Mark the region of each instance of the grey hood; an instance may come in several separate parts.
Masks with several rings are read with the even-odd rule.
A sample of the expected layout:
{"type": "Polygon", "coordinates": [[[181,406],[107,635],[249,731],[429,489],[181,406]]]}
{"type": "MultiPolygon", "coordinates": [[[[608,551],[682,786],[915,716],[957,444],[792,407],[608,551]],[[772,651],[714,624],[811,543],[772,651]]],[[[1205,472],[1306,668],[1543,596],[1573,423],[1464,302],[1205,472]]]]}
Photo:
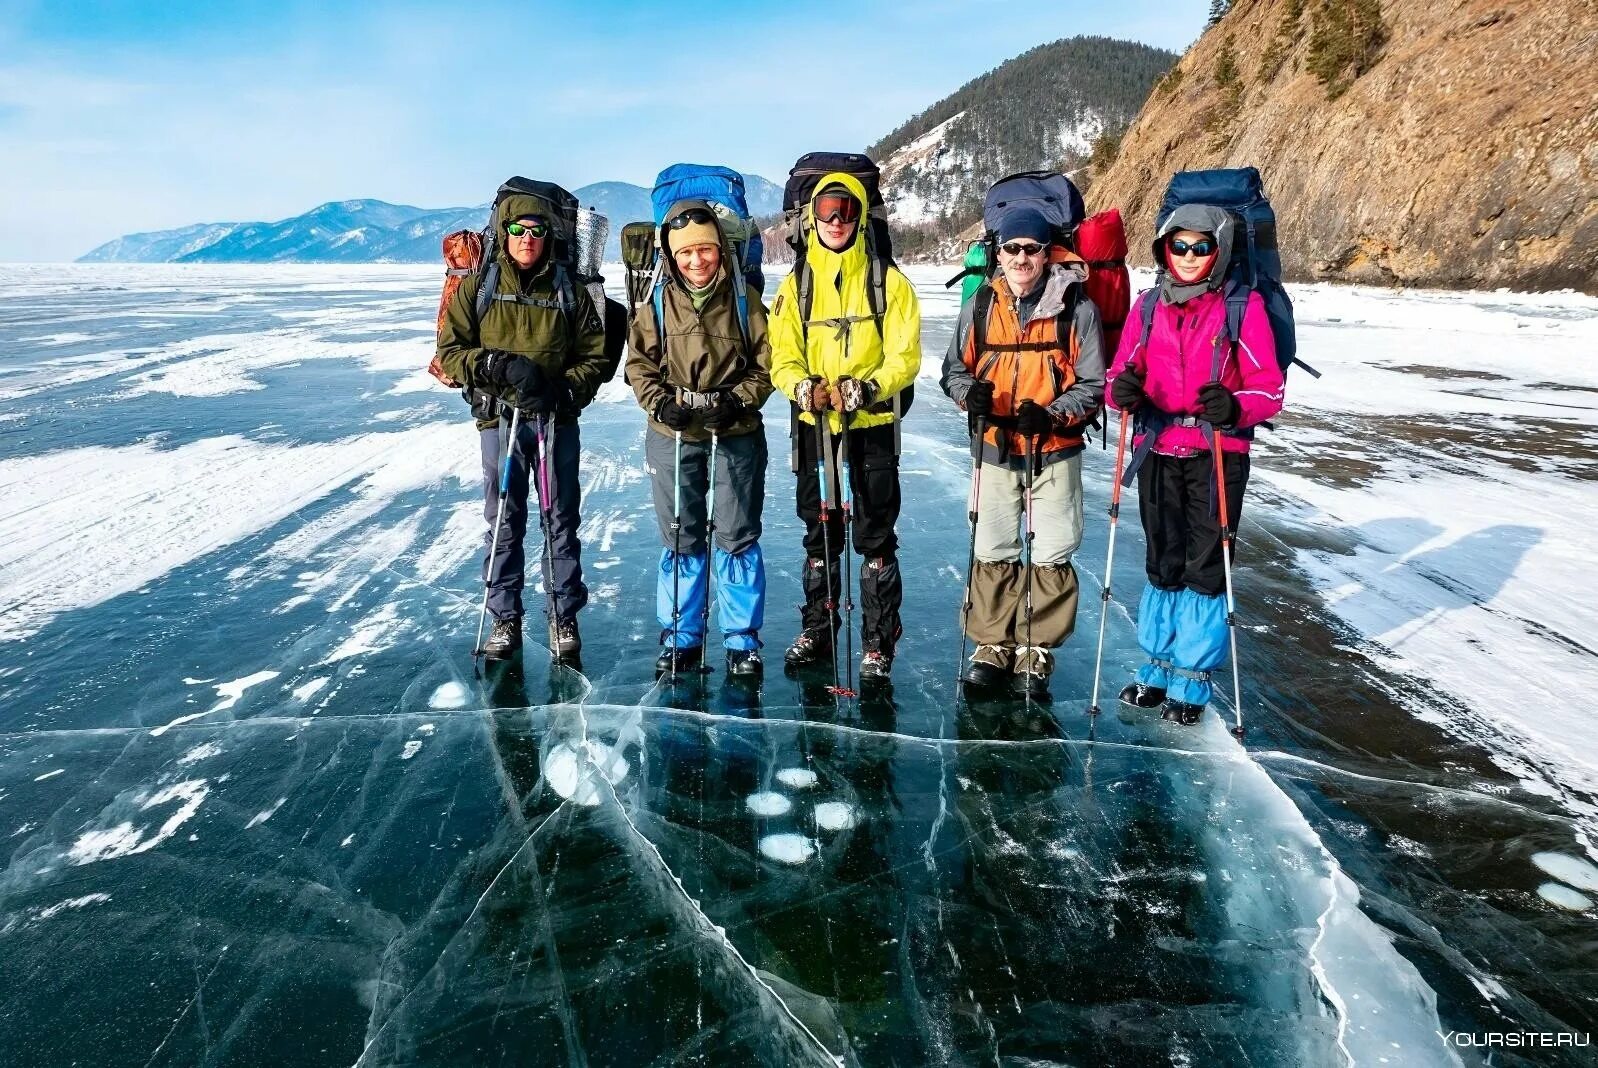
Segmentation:
{"type": "Polygon", "coordinates": [[[1177,208],[1159,229],[1151,246],[1152,256],[1157,268],[1157,283],[1166,304],[1180,304],[1210,290],[1218,290],[1224,285],[1228,272],[1235,236],[1235,222],[1231,213],[1220,207],[1198,204],[1187,204],[1177,208]],[[1214,268],[1206,279],[1192,284],[1181,284],[1166,269],[1162,244],[1167,236],[1181,230],[1188,230],[1215,235],[1218,250],[1214,268]]]}

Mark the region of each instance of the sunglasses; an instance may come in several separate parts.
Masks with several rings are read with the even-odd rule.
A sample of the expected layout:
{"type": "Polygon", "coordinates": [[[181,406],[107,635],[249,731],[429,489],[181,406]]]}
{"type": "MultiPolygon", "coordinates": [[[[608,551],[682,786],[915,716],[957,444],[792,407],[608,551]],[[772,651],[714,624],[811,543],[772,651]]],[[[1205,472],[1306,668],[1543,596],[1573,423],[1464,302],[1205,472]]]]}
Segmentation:
{"type": "Polygon", "coordinates": [[[506,227],[507,234],[512,237],[529,236],[536,239],[547,237],[549,231],[549,225],[541,220],[528,223],[516,222],[509,223],[506,227]]]}
{"type": "Polygon", "coordinates": [[[711,211],[698,208],[693,208],[685,211],[669,220],[667,224],[670,228],[680,230],[691,224],[710,224],[714,222],[714,217],[711,211]]]}
{"type": "Polygon", "coordinates": [[[1216,243],[1213,239],[1203,238],[1195,242],[1190,243],[1180,239],[1173,238],[1169,242],[1169,247],[1173,254],[1180,256],[1193,255],[1199,257],[1206,257],[1214,253],[1217,249],[1216,243]]]}
{"type": "Polygon", "coordinates": [[[1001,251],[1011,256],[1038,256],[1045,250],[1045,245],[1029,242],[1009,242],[1000,246],[1001,251]]]}
{"type": "Polygon", "coordinates": [[[853,223],[859,221],[861,210],[861,203],[851,195],[840,193],[836,194],[824,194],[816,198],[813,204],[815,219],[820,222],[832,222],[853,223]]]}

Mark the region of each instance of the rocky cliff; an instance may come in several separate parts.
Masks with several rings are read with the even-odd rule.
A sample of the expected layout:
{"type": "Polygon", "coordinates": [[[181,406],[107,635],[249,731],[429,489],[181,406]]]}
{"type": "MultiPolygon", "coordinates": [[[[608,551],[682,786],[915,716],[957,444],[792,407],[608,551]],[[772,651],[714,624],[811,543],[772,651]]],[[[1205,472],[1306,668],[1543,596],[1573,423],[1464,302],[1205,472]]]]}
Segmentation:
{"type": "Polygon", "coordinates": [[[1278,214],[1285,265],[1293,278],[1447,287],[1598,290],[1598,0],[1238,0],[1155,88],[1108,166],[1095,172],[1090,197],[1097,204],[1119,204],[1131,224],[1134,256],[1145,262],[1152,219],[1167,179],[1175,170],[1249,164],[1261,167],[1278,214]]]}

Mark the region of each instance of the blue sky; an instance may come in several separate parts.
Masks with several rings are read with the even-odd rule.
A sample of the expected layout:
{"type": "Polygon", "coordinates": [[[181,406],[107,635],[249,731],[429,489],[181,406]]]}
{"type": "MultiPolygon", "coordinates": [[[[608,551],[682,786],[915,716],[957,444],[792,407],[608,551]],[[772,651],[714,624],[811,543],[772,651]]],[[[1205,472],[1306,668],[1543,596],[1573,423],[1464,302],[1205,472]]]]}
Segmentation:
{"type": "Polygon", "coordinates": [[[628,3],[610,0],[443,5],[237,0],[146,2],[0,0],[0,236],[0,261],[69,259],[116,235],[204,221],[278,219],[330,200],[364,196],[431,207],[478,203],[510,172],[551,178],[571,187],[609,178],[647,184],[661,165],[681,159],[727,164],[780,181],[797,154],[816,147],[859,150],[971,78],[1036,44],[1080,33],[1136,39],[1178,50],[1198,36],[1208,4],[1201,0],[872,0],[783,4],[706,0],[694,5],[628,3]]]}

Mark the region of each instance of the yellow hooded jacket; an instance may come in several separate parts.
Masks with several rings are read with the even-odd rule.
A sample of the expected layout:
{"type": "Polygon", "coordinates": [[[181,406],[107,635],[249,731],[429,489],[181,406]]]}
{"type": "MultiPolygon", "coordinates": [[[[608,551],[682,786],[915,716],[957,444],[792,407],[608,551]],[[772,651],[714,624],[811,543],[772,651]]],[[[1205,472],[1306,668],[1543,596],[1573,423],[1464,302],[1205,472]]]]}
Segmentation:
{"type": "MultiPolygon", "coordinates": [[[[792,399],[800,382],[815,374],[834,384],[843,376],[876,383],[878,390],[874,406],[882,404],[915,382],[921,362],[919,301],[910,282],[896,267],[887,270],[885,280],[886,307],[880,334],[873,316],[869,292],[869,268],[863,230],[867,223],[863,217],[855,240],[841,253],[829,249],[822,243],[813,224],[814,201],[805,208],[806,262],[812,272],[812,305],[807,332],[798,301],[797,271],[782,281],[767,323],[771,348],[771,381],[777,390],[792,399]]],[[[833,185],[843,186],[864,205],[869,202],[863,185],[849,174],[832,173],[816,184],[817,193],[833,185]]],[[[862,410],[854,415],[850,425],[856,429],[893,423],[892,411],[878,413],[862,410]]],[[[833,432],[841,430],[841,416],[831,412],[829,419],[833,432]]],[[[803,412],[801,420],[814,424],[814,415],[803,412]]]]}

